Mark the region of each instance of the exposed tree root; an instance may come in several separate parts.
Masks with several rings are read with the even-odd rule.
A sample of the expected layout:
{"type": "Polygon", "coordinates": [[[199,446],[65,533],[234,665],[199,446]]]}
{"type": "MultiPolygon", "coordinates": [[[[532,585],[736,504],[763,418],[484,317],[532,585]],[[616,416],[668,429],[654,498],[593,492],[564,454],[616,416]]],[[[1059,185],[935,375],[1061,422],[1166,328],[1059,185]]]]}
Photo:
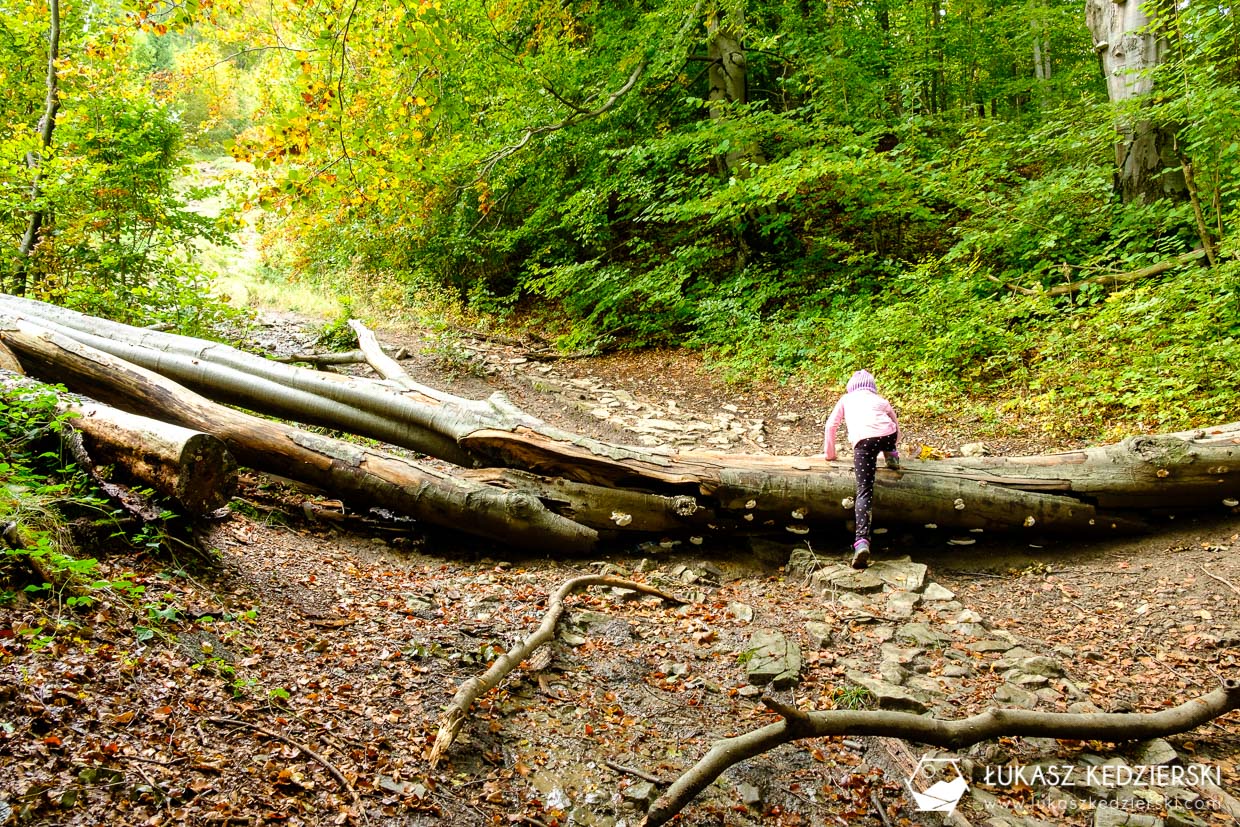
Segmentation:
{"type": "Polygon", "coordinates": [[[1240,680],[1227,677],[1219,688],[1170,709],[1152,713],[1059,713],[997,708],[965,719],[947,721],[904,712],[837,710],[807,713],[769,698],[762,699],[768,708],[782,716],[781,721],[735,737],[718,740],[704,757],[677,779],[652,806],[643,823],[644,827],[656,827],[669,821],[695,797],[731,766],[787,743],[809,737],[870,735],[899,738],[942,748],[958,749],[1001,736],[1041,737],[1118,742],[1145,740],[1185,732],[1240,707],[1240,680]]]}
{"type": "Polygon", "coordinates": [[[679,598],[645,584],[605,575],[586,575],[567,580],[550,597],[546,613],[537,630],[497,659],[485,673],[462,683],[440,720],[440,726],[429,759],[431,767],[435,767],[455,739],[474,701],[494,687],[542,645],[553,639],[556,627],[566,608],[564,602],[570,594],[597,585],[628,589],[656,596],[678,604],[683,603],[679,598]]]}

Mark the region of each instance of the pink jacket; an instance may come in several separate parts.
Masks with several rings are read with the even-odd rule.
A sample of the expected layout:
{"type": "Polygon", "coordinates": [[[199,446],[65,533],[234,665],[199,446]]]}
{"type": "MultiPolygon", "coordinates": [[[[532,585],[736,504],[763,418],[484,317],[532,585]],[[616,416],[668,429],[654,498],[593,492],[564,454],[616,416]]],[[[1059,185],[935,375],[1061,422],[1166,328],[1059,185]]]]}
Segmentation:
{"type": "Polygon", "coordinates": [[[836,459],[836,432],[841,422],[846,422],[849,440],[853,447],[862,439],[883,436],[900,432],[897,417],[889,402],[874,391],[867,388],[861,388],[845,394],[836,404],[826,423],[824,437],[824,452],[827,460],[836,459]]]}

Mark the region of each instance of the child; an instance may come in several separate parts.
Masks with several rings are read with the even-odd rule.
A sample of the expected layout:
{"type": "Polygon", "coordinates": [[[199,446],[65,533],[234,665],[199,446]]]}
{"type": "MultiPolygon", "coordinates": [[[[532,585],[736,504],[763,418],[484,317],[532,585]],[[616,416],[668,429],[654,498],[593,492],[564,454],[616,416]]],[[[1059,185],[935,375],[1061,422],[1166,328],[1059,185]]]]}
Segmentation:
{"type": "Polygon", "coordinates": [[[842,419],[846,424],[850,441],[853,446],[853,457],[856,481],[854,555],[851,562],[852,568],[863,569],[868,565],[870,553],[871,504],[878,452],[885,453],[887,468],[899,469],[898,441],[899,427],[896,415],[888,401],[878,394],[874,377],[866,369],[853,373],[847,385],[847,393],[837,402],[825,425],[824,452],[827,460],[836,459],[835,436],[842,419]]]}

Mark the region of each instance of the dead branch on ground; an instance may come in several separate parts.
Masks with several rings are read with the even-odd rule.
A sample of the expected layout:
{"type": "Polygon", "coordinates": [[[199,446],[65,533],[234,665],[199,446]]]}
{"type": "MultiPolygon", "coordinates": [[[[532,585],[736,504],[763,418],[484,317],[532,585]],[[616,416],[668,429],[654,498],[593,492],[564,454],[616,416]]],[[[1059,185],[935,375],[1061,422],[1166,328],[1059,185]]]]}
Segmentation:
{"type": "Polygon", "coordinates": [[[462,683],[440,720],[440,726],[429,759],[432,768],[436,766],[446,750],[450,747],[464,722],[470,708],[475,700],[493,688],[542,645],[553,639],[556,627],[566,608],[564,601],[570,594],[597,585],[627,589],[656,596],[677,604],[684,603],[679,598],[646,584],[605,575],[587,575],[573,578],[562,584],[550,598],[547,611],[537,630],[497,659],[486,672],[462,683]]]}
{"type": "Polygon", "coordinates": [[[783,719],[751,732],[717,741],[702,759],[683,774],[655,801],[642,825],[652,827],[666,823],[731,766],[793,741],[811,737],[869,735],[899,738],[928,745],[957,750],[1001,736],[1040,737],[1118,742],[1146,740],[1186,732],[1240,707],[1240,680],[1226,677],[1219,688],[1177,706],[1154,713],[1064,713],[995,708],[961,720],[943,720],[905,712],[834,710],[808,713],[767,697],[762,702],[783,719]]]}

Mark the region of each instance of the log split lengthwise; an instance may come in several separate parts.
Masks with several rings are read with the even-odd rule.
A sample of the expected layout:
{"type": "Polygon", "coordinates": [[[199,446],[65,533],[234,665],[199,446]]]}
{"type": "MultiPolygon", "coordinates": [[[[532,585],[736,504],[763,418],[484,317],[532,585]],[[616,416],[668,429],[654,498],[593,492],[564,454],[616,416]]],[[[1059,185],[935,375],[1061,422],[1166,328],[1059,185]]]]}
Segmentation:
{"type": "MultiPolygon", "coordinates": [[[[673,453],[603,442],[567,432],[516,409],[499,394],[483,401],[463,399],[395,375],[385,382],[283,365],[216,343],[121,325],[29,300],[0,295],[0,322],[25,322],[156,372],[218,402],[242,405],[257,412],[367,436],[446,460],[463,468],[450,475],[422,468],[446,486],[468,486],[481,501],[508,493],[519,508],[504,508],[520,522],[522,510],[563,520],[552,546],[590,548],[596,540],[689,539],[744,533],[767,533],[794,540],[814,529],[840,530],[850,518],[854,482],[850,464],[817,459],[694,452],[673,453]]],[[[1045,456],[909,461],[901,472],[878,471],[875,511],[884,522],[953,530],[1011,530],[1093,537],[1146,529],[1155,509],[1223,509],[1240,497],[1240,423],[1188,433],[1132,438],[1115,445],[1045,456]]],[[[453,505],[435,522],[496,538],[494,527],[480,532],[470,498],[450,497],[453,505]]],[[[289,462],[265,460],[252,449],[241,460],[255,468],[303,479],[289,462]]],[[[68,370],[51,351],[43,353],[40,369],[48,380],[63,381],[68,370]]],[[[318,472],[312,482],[344,495],[331,473],[318,472]]],[[[517,532],[500,532],[501,539],[535,547],[545,546],[517,532]]],[[[372,335],[358,324],[363,350],[376,348],[372,335]]],[[[108,393],[106,379],[96,378],[86,392],[108,393]]],[[[400,371],[390,360],[376,360],[383,371],[400,371]]],[[[138,399],[142,413],[152,413],[151,403],[138,399]]]]}

